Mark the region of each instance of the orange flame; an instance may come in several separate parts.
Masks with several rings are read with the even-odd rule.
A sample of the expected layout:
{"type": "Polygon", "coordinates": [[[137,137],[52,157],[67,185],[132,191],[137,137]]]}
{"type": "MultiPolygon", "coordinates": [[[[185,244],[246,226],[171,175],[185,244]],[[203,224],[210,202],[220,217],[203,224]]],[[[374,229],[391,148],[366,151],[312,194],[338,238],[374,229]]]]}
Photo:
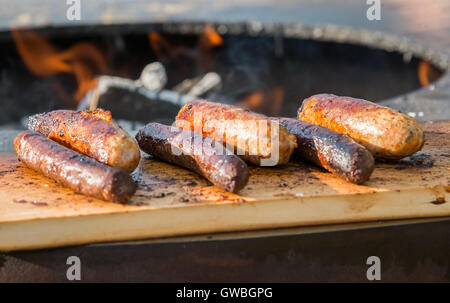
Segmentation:
{"type": "Polygon", "coordinates": [[[29,30],[12,30],[11,32],[18,51],[27,68],[34,74],[38,76],[52,76],[61,73],[72,73],[76,78],[78,85],[77,91],[74,94],[74,99],[78,102],[82,99],[86,92],[96,85],[96,72],[103,73],[106,71],[106,63],[104,58],[97,48],[90,44],[81,42],[64,51],[58,51],[46,40],[35,31],[29,30]]]}
{"type": "Polygon", "coordinates": [[[211,57],[211,52],[213,48],[223,45],[223,39],[215,30],[212,26],[207,24],[204,28],[202,33],[199,38],[199,42],[200,54],[198,59],[199,63],[203,66],[205,70],[212,70],[213,66],[213,61],[211,57]]]}
{"type": "Polygon", "coordinates": [[[258,90],[252,93],[248,96],[242,99],[238,104],[238,105],[249,109],[253,111],[260,112],[272,116],[276,116],[279,114],[284,97],[284,88],[280,86],[276,86],[268,92],[262,90],[258,90]]]}
{"type": "Polygon", "coordinates": [[[200,42],[201,47],[208,50],[222,45],[223,44],[223,40],[222,38],[215,30],[211,25],[207,24],[204,28],[202,34],[199,39],[199,44],[200,42]]]}
{"type": "Polygon", "coordinates": [[[169,59],[177,61],[180,70],[185,68],[182,61],[184,57],[190,57],[206,71],[211,70],[213,66],[211,56],[211,50],[216,47],[223,45],[223,39],[215,30],[211,25],[206,25],[203,30],[202,34],[198,38],[198,42],[195,48],[189,48],[185,46],[175,45],[171,43],[158,33],[153,31],[148,34],[148,37],[150,45],[159,60],[169,59]]]}
{"type": "Polygon", "coordinates": [[[428,78],[428,74],[430,69],[430,65],[425,61],[421,61],[418,66],[418,75],[420,83],[423,87],[426,86],[428,86],[430,82],[428,78]]]}
{"type": "Polygon", "coordinates": [[[157,57],[159,58],[163,57],[165,53],[167,53],[171,51],[171,47],[170,45],[159,33],[155,32],[150,32],[148,35],[149,42],[157,57]]]}
{"type": "Polygon", "coordinates": [[[423,60],[419,62],[418,69],[418,75],[419,81],[422,87],[428,86],[430,83],[436,80],[440,77],[440,72],[430,64],[426,61],[423,60]]]}

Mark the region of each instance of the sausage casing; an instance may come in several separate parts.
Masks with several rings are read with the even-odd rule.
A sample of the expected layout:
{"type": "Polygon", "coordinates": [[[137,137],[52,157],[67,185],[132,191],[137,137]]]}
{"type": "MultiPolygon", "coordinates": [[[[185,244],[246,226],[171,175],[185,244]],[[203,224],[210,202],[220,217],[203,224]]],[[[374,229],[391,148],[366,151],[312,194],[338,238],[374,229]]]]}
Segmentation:
{"type": "Polygon", "coordinates": [[[15,152],[21,162],[22,162],[28,167],[68,187],[77,192],[104,200],[118,202],[125,202],[136,192],[136,185],[132,178],[126,172],[100,163],[93,159],[65,147],[51,140],[39,133],[30,130],[21,132],[14,140],[14,146],[15,152]]]}
{"type": "Polygon", "coordinates": [[[418,151],[423,147],[424,141],[424,134],[418,122],[412,118],[397,111],[365,100],[348,97],[343,97],[327,94],[318,94],[310,97],[304,100],[302,105],[298,112],[298,119],[323,126],[337,132],[346,134],[359,143],[364,146],[376,157],[388,159],[400,159],[410,155],[418,151]]]}
{"type": "Polygon", "coordinates": [[[245,109],[223,104],[201,100],[197,100],[188,103],[178,112],[176,124],[179,128],[198,132],[207,137],[224,144],[229,148],[233,148],[240,157],[246,161],[256,165],[269,166],[284,164],[288,162],[297,144],[295,137],[291,134],[282,126],[275,122],[271,122],[266,116],[252,112],[247,109],[245,109]]]}
{"type": "Polygon", "coordinates": [[[349,182],[361,184],[368,180],[374,168],[374,159],[369,151],[346,135],[335,132],[321,126],[290,118],[274,118],[272,119],[278,122],[282,125],[291,133],[296,136],[298,145],[294,152],[295,156],[301,159],[305,159],[318,165],[349,182]]]}
{"type": "Polygon", "coordinates": [[[51,139],[81,153],[93,158],[104,164],[121,169],[127,172],[131,172],[138,166],[140,159],[140,153],[137,145],[133,138],[116,124],[112,119],[110,112],[101,109],[97,109],[93,111],[82,111],[60,110],[35,115],[30,117],[28,123],[28,129],[39,132],[51,139]]]}
{"type": "Polygon", "coordinates": [[[194,171],[203,176],[215,185],[227,191],[236,192],[243,188],[246,185],[249,178],[249,173],[247,165],[238,157],[232,154],[228,154],[221,144],[194,132],[182,130],[178,128],[156,123],[150,123],[139,130],[136,136],[139,146],[144,152],[168,162],[176,164],[194,171]]]}

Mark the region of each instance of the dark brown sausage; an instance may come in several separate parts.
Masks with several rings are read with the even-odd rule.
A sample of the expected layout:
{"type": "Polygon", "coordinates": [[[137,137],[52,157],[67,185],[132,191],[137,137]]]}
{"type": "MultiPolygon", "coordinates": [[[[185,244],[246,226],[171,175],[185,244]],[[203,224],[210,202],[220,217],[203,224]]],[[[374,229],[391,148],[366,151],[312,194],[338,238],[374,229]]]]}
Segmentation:
{"type": "Polygon", "coordinates": [[[227,191],[236,192],[243,188],[246,185],[249,178],[249,173],[247,165],[238,157],[232,154],[227,154],[225,149],[222,144],[200,135],[200,134],[157,123],[150,123],[138,131],[136,138],[140,147],[144,152],[161,159],[178,165],[194,171],[203,176],[215,185],[227,191]]]}
{"type": "Polygon", "coordinates": [[[298,119],[307,122],[317,124],[330,129],[336,132],[346,134],[360,144],[367,148],[375,157],[389,159],[400,159],[416,152],[422,148],[424,143],[424,134],[419,123],[412,118],[397,111],[365,100],[342,96],[338,96],[330,94],[318,94],[310,97],[304,100],[301,107],[298,112],[298,119]]]}
{"type": "Polygon", "coordinates": [[[93,159],[69,149],[51,140],[39,133],[32,131],[24,131],[17,136],[14,141],[14,149],[20,161],[30,168],[68,187],[77,192],[104,200],[118,202],[125,202],[136,192],[136,185],[132,178],[128,174],[121,170],[100,163],[93,159]]]}
{"type": "Polygon", "coordinates": [[[374,168],[374,160],[370,152],[365,148],[347,136],[330,130],[321,126],[298,120],[289,118],[270,118],[282,124],[290,133],[296,136],[298,146],[294,151],[294,155],[298,157],[312,162],[322,167],[349,182],[360,184],[368,180],[374,168]]]}

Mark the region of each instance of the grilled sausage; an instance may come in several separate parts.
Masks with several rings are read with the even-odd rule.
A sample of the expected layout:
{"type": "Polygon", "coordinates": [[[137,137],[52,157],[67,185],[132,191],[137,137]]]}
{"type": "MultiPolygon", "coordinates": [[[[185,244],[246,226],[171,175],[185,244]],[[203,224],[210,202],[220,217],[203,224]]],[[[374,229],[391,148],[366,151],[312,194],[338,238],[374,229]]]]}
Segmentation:
{"type": "Polygon", "coordinates": [[[307,160],[320,166],[349,182],[361,184],[368,180],[374,168],[374,159],[369,151],[346,135],[335,132],[321,126],[290,118],[277,118],[273,117],[272,119],[278,122],[297,138],[297,147],[293,154],[298,158],[307,160]]]}
{"type": "Polygon", "coordinates": [[[247,165],[238,157],[232,154],[227,154],[222,144],[200,135],[200,134],[157,123],[150,123],[138,131],[136,138],[141,149],[145,152],[151,155],[166,161],[194,171],[203,176],[216,186],[227,191],[236,192],[243,188],[246,185],[249,178],[249,173],[247,165]]]}
{"type": "Polygon", "coordinates": [[[249,110],[228,105],[201,100],[197,100],[186,104],[178,113],[177,118],[176,125],[181,128],[198,132],[207,137],[224,144],[228,147],[236,150],[236,154],[246,161],[256,165],[269,166],[283,164],[287,163],[297,144],[295,137],[291,134],[282,126],[275,122],[271,122],[266,116],[249,111],[249,110]]]}
{"type": "Polygon", "coordinates": [[[41,134],[33,131],[23,131],[14,139],[14,146],[15,152],[21,162],[22,162],[28,167],[68,187],[77,192],[104,200],[118,202],[125,202],[136,192],[136,184],[128,174],[121,170],[100,163],[93,159],[65,147],[47,138],[41,134]]]}
{"type": "Polygon", "coordinates": [[[424,141],[424,134],[418,122],[412,118],[397,111],[365,100],[348,97],[343,97],[327,94],[318,94],[304,100],[302,105],[298,112],[298,119],[323,126],[337,132],[346,134],[359,143],[364,146],[376,157],[388,159],[400,159],[410,155],[418,151],[423,147],[424,141]]]}
{"type": "Polygon", "coordinates": [[[102,163],[131,173],[138,166],[140,159],[140,154],[138,146],[132,137],[122,129],[112,120],[111,113],[102,109],[98,109],[93,111],[82,111],[60,110],[35,115],[29,118],[28,129],[39,132],[51,139],[83,154],[92,157],[102,163]]]}

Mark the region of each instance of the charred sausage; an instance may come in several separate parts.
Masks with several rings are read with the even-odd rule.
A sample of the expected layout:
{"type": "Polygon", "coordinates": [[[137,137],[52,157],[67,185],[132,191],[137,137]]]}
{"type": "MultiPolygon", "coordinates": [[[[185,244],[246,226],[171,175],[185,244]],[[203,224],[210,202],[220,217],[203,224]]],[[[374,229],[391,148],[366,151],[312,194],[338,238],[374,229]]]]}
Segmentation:
{"type": "Polygon", "coordinates": [[[77,192],[90,196],[104,200],[118,202],[125,202],[136,192],[136,185],[132,178],[126,172],[100,163],[93,159],[65,147],[51,140],[39,133],[30,130],[21,132],[15,139],[14,144],[15,152],[21,162],[22,162],[28,167],[68,187],[77,192]]]}
{"type": "Polygon", "coordinates": [[[140,155],[139,149],[133,138],[116,124],[112,119],[110,112],[100,109],[92,111],[82,111],[60,110],[35,115],[30,117],[28,123],[28,129],[39,132],[51,139],[81,153],[91,157],[105,164],[131,173],[139,165],[140,155]]]}
{"type": "Polygon", "coordinates": [[[424,141],[424,134],[418,122],[412,118],[397,111],[365,100],[348,97],[343,97],[327,94],[318,94],[310,97],[304,100],[302,105],[298,112],[298,119],[304,121],[320,125],[340,133],[346,134],[359,143],[364,146],[376,157],[388,159],[400,159],[410,155],[418,151],[423,147],[424,141]]]}
{"type": "Polygon", "coordinates": [[[277,118],[273,117],[272,119],[278,122],[297,138],[297,147],[294,152],[295,156],[301,159],[305,159],[318,165],[349,182],[361,184],[368,180],[374,168],[374,159],[369,151],[346,135],[335,132],[321,126],[290,118],[277,118]]]}
{"type": "Polygon", "coordinates": [[[238,157],[232,154],[228,154],[221,143],[216,142],[197,133],[157,123],[150,123],[139,130],[136,136],[139,146],[143,151],[151,155],[166,161],[194,171],[203,176],[216,186],[230,192],[237,192],[246,185],[249,178],[249,173],[247,165],[238,157]]]}
{"type": "Polygon", "coordinates": [[[228,105],[201,100],[197,100],[186,104],[178,113],[176,124],[180,128],[197,132],[216,141],[221,142],[229,148],[234,149],[239,156],[246,161],[256,165],[269,166],[284,164],[288,162],[297,144],[295,136],[291,134],[282,126],[275,122],[271,122],[266,116],[252,112],[247,109],[240,108],[228,105]]]}

